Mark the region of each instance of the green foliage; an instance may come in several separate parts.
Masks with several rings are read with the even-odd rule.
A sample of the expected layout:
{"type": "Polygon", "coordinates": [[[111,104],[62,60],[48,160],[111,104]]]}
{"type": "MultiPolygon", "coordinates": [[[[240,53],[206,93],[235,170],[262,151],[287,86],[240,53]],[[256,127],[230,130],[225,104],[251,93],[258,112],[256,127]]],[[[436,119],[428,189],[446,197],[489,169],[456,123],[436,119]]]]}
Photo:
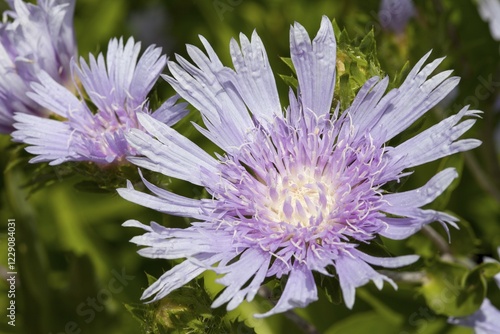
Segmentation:
{"type": "MultiPolygon", "coordinates": [[[[138,304],[126,305],[127,310],[139,321],[142,323],[142,329],[143,333],[154,334],[162,334],[166,333],[175,334],[219,334],[254,333],[254,330],[237,319],[228,321],[224,318],[225,313],[221,308],[217,309],[213,309],[210,307],[212,300],[205,290],[201,281],[195,281],[174,291],[160,301],[149,304],[138,304]]],[[[155,280],[152,276],[148,275],[148,281],[151,285],[155,280]]]]}
{"type": "Polygon", "coordinates": [[[494,268],[490,267],[486,268],[479,268],[470,272],[465,266],[461,265],[437,260],[426,268],[427,276],[427,280],[423,285],[421,290],[430,308],[438,314],[443,314],[449,316],[465,316],[474,313],[480,306],[486,294],[486,285],[485,274],[490,274],[500,267],[494,268]]]}
{"type": "Polygon", "coordinates": [[[342,110],[346,110],[353,100],[360,87],[370,78],[376,76],[382,77],[383,73],[377,57],[377,51],[375,37],[373,30],[369,32],[357,44],[355,40],[350,38],[346,29],[341,30],[334,20],[335,33],[337,40],[337,75],[338,79],[335,91],[336,92],[335,99],[340,102],[342,110]]]}

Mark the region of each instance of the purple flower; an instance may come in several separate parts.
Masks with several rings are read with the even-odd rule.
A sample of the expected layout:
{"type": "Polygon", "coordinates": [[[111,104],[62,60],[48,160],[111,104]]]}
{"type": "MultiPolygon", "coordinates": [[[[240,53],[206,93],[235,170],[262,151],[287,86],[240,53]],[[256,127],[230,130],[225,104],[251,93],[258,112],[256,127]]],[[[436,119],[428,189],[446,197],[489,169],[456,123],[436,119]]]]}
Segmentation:
{"type": "MultiPolygon", "coordinates": [[[[448,322],[452,324],[473,328],[476,334],[489,334],[500,333],[500,311],[491,303],[489,299],[485,298],[478,311],[471,315],[470,316],[457,318],[453,317],[448,318],[448,322]]],[[[500,274],[496,274],[493,278],[500,289],[500,274]]],[[[493,259],[486,259],[487,262],[496,261],[493,259]]],[[[500,255],[500,246],[497,250],[499,257],[500,255]]]]}
{"type": "MultiPolygon", "coordinates": [[[[30,161],[34,163],[48,161],[53,165],[69,161],[90,161],[100,164],[107,164],[124,161],[126,156],[135,154],[135,150],[127,143],[124,135],[130,128],[141,128],[136,116],[141,113],[150,113],[147,96],[158,78],[166,63],[166,57],[161,55],[161,49],[153,46],[148,47],[138,61],[140,45],[130,38],[124,46],[123,40],[112,39],[109,43],[106,58],[101,54],[96,58],[89,54],[89,65],[80,57],[80,67],[75,61],[71,62],[74,82],[81,82],[86,94],[79,92],[80,99],[69,90],[57,82],[46,71],[39,74],[39,83],[32,84],[32,92],[27,94],[31,99],[65,120],[48,119],[26,114],[16,114],[14,127],[18,130],[12,133],[13,140],[29,144],[26,151],[38,155],[30,161]],[[88,96],[96,110],[85,101],[84,96],[88,96]]],[[[157,120],[172,125],[185,115],[184,105],[174,105],[178,97],[173,97],[165,102],[159,109],[152,114],[157,120]]]]}
{"type": "Polygon", "coordinates": [[[312,42],[304,28],[298,22],[290,29],[291,57],[298,76],[298,97],[290,88],[288,108],[283,112],[274,78],[262,42],[255,32],[250,40],[241,34],[240,46],[232,39],[230,49],[235,70],[224,67],[206,40],[201,38],[209,57],[191,45],[187,49],[196,66],[177,55],[178,63],[168,62],[172,77],[165,77],[178,93],[200,111],[206,128],[195,127],[225,152],[215,158],[169,127],[145,115],[139,115],[139,121],[149,133],[133,129],[126,137],[139,155],[129,159],[135,165],[204,187],[211,196],[200,200],[183,197],[158,187],[144,180],[152,195],[134,190],[131,185],[118,191],[123,198],[164,213],[193,218],[191,226],[184,229],[163,227],[153,222],[149,227],[131,219],[123,225],[143,228],[147,232],[131,241],[147,247],[138,251],[140,255],[152,258],[187,259],[163,275],[143,293],[143,299],[159,300],[208,269],[223,276],[216,281],[227,287],[214,302],[213,308],[228,302],[227,309],[232,310],[245,299],[252,300],[266,277],[288,277],[283,293],[275,307],[261,317],[308,305],[318,298],[313,271],[330,276],[335,268],[347,307],[353,307],[356,288],[372,280],[380,290],[385,281],[396,287],[392,280],[374,270],[371,265],[392,268],[408,265],[419,259],[414,255],[384,258],[374,257],[358,249],[359,244],[369,244],[378,234],[393,239],[403,239],[413,234],[426,224],[437,221],[455,226],[455,218],[445,213],[421,208],[441,194],[458,174],[451,168],[441,171],[420,188],[400,193],[389,193],[382,186],[410,174],[407,169],[461,151],[472,149],[481,143],[476,139],[456,140],[476,122],[472,118],[459,123],[464,116],[475,116],[478,112],[465,109],[397,146],[391,147],[386,143],[407,128],[449,93],[459,81],[447,71],[427,79],[443,59],[436,60],[423,67],[428,54],[416,65],[400,88],[385,93],[389,80],[375,77],[367,81],[347,110],[331,109],[335,83],[336,43],[331,23],[325,16],[317,35],[312,42]]]}
{"type": "Polygon", "coordinates": [[[461,326],[470,327],[474,329],[475,334],[489,334],[500,333],[500,312],[486,297],[477,312],[467,317],[459,318],[449,318],[448,322],[452,324],[461,326]]]}
{"type": "Polygon", "coordinates": [[[76,46],[73,29],[73,22],[74,0],[39,0],[37,6],[20,0],[9,1],[13,11],[4,12],[4,22],[0,24],[0,133],[10,133],[13,129],[13,116],[15,112],[46,117],[48,112],[25,94],[30,90],[30,83],[37,80],[38,73],[44,71],[57,82],[64,84],[70,79],[69,61],[76,53],[76,46]],[[7,20],[10,16],[11,22],[7,20]]]}
{"type": "Polygon", "coordinates": [[[412,0],[382,0],[379,11],[379,17],[380,23],[383,28],[387,30],[393,31],[394,33],[401,34],[404,30],[408,22],[415,14],[415,9],[412,0]]]}

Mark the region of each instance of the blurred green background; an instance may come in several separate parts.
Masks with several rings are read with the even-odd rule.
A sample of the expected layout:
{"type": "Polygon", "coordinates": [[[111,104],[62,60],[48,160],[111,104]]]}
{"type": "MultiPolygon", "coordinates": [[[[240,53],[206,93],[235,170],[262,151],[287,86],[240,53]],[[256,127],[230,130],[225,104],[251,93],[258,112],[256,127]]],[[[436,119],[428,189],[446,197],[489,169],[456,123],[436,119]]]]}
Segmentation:
{"type": "MultiPolygon", "coordinates": [[[[198,35],[206,37],[225,64],[230,65],[228,41],[242,32],[249,35],[255,28],[264,42],[282,97],[283,106],[287,105],[287,87],[277,74],[291,75],[291,71],[279,58],[289,56],[289,27],[295,20],[304,25],[311,35],[316,34],[322,14],[335,19],[340,28],[345,28],[354,41],[358,41],[373,29],[381,68],[387,75],[394,77],[408,60],[412,67],[424,54],[433,48],[432,58],[447,56],[440,69],[453,69],[462,79],[456,95],[448,106],[435,108],[421,126],[429,126],[467,104],[485,112],[468,136],[482,139],[484,144],[473,152],[416,168],[414,175],[402,186],[405,190],[423,185],[440,167],[453,166],[461,170],[461,178],[453,192],[440,197],[433,208],[446,209],[463,218],[460,231],[452,231],[452,249],[455,255],[478,263],[484,255],[499,258],[495,252],[500,243],[500,172],[498,154],[494,139],[500,116],[493,106],[500,90],[499,63],[499,43],[492,39],[487,24],[482,21],[473,0],[448,0],[416,1],[417,13],[403,35],[397,36],[381,28],[377,15],[379,4],[377,0],[323,1],[248,0],[128,1],[76,0],[75,27],[80,56],[104,51],[111,37],[132,36],[141,41],[143,50],[150,44],[159,44],[172,60],[176,53],[186,57],[185,44],[201,46],[198,35]]],[[[28,156],[5,135],[0,138],[1,149],[0,164],[3,174],[0,183],[0,262],[2,276],[6,275],[7,219],[16,219],[16,263],[18,281],[16,291],[16,328],[6,325],[7,286],[4,278],[0,284],[0,333],[154,333],[153,316],[168,324],[176,311],[182,313],[179,300],[143,308],[139,300],[143,290],[148,286],[148,274],[157,278],[173,264],[166,261],[145,259],[136,254],[137,246],[128,242],[139,230],[120,227],[125,220],[136,219],[144,223],[154,221],[173,226],[187,226],[183,219],[167,217],[124,200],[114,193],[81,187],[88,178],[81,176],[68,177],[65,167],[51,169],[42,189],[30,191],[34,174],[39,180],[44,174],[24,165],[28,156]]],[[[470,333],[470,329],[454,328],[446,324],[446,318],[429,309],[418,285],[401,284],[397,293],[388,285],[381,292],[370,283],[357,291],[356,303],[352,311],[347,309],[338,296],[328,296],[322,291],[319,301],[296,313],[323,333],[470,333]]],[[[204,295],[196,299],[201,305],[197,312],[205,313],[205,332],[220,333],[222,329],[213,324],[224,320],[229,333],[301,333],[300,322],[289,314],[256,321],[251,314],[269,309],[271,304],[259,296],[252,304],[245,303],[225,318],[223,307],[212,314],[206,307],[211,298],[204,295]]],[[[397,242],[385,241],[387,249],[396,254],[418,253],[427,258],[426,267],[435,262],[437,251],[424,235],[418,234],[408,240],[397,242]]],[[[198,115],[194,112],[176,128],[211,151],[215,149],[193,130],[188,121],[199,121],[198,115]]],[[[200,190],[172,179],[169,189],[198,197],[200,190]]],[[[162,100],[174,93],[165,83],[158,83],[157,94],[162,100]]],[[[489,284],[488,297],[500,307],[500,292],[489,284]]],[[[217,290],[210,274],[205,277],[210,294],[217,290]]]]}

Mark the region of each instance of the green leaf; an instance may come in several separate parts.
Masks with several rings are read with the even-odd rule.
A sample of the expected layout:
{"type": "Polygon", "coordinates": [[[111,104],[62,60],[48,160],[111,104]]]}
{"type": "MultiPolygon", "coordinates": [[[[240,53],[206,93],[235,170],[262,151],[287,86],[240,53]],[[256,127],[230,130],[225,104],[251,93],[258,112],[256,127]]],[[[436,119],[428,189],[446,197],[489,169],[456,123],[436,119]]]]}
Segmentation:
{"type": "Polygon", "coordinates": [[[334,18],[332,21],[332,25],[334,30],[334,34],[337,41],[341,40],[340,39],[340,34],[341,30],[339,26],[338,25],[338,24],[334,18]]]}
{"type": "Polygon", "coordinates": [[[351,45],[351,40],[348,35],[348,32],[344,29],[343,29],[340,34],[338,38],[338,46],[344,46],[351,45]]]}
{"type": "Polygon", "coordinates": [[[350,77],[348,73],[344,74],[340,77],[339,86],[339,98],[341,105],[342,110],[345,110],[350,105],[351,99],[351,95],[353,95],[353,93],[350,86],[350,77]]]}
{"type": "Polygon", "coordinates": [[[337,42],[337,62],[336,66],[337,72],[337,81],[335,91],[335,99],[340,102],[343,111],[350,106],[357,92],[361,86],[365,84],[367,80],[374,76],[382,77],[383,73],[380,67],[377,56],[375,37],[373,31],[368,32],[360,41],[351,39],[345,29],[338,33],[338,27],[334,23],[334,30],[336,30],[337,42]]]}
{"type": "Polygon", "coordinates": [[[297,88],[298,86],[298,81],[295,77],[291,76],[283,75],[280,74],[280,76],[285,83],[290,87],[297,88]]]}
{"type": "Polygon", "coordinates": [[[496,274],[500,273],[500,263],[495,261],[496,262],[484,262],[481,264],[475,267],[473,271],[469,274],[471,275],[475,275],[475,276],[479,275],[485,279],[489,279],[493,278],[496,274]]]}
{"type": "Polygon", "coordinates": [[[480,306],[485,296],[486,290],[486,284],[485,280],[477,270],[470,273],[466,267],[461,265],[437,260],[427,268],[427,282],[422,286],[421,290],[428,305],[435,313],[450,316],[465,316],[474,313],[480,306]]]}
{"type": "Polygon", "coordinates": [[[397,87],[399,87],[404,81],[407,76],[411,70],[411,67],[409,62],[407,61],[403,66],[400,71],[396,73],[393,77],[393,79],[390,83],[388,88],[391,89],[397,87]]]}
{"type": "Polygon", "coordinates": [[[152,285],[153,283],[157,281],[157,278],[147,273],[146,273],[148,284],[148,286],[152,285]]]}
{"type": "Polygon", "coordinates": [[[371,56],[376,55],[376,43],[373,29],[365,36],[364,36],[359,46],[359,50],[363,53],[368,56],[371,56]]]}
{"type": "Polygon", "coordinates": [[[132,315],[132,317],[141,322],[145,321],[146,318],[149,310],[150,310],[150,306],[147,304],[124,304],[124,306],[128,312],[132,315]]]}
{"type": "Polygon", "coordinates": [[[287,57],[280,57],[281,60],[292,70],[295,75],[296,73],[296,71],[291,58],[287,57]]]}

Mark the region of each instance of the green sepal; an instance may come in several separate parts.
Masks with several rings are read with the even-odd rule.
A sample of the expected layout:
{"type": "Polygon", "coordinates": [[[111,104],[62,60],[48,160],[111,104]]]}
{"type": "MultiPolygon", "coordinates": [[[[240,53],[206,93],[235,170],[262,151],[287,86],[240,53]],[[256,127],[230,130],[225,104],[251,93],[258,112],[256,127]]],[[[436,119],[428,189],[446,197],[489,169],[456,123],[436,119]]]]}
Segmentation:
{"type": "MultiPolygon", "coordinates": [[[[225,309],[221,308],[215,309],[211,308],[212,299],[203,286],[202,279],[193,281],[182,287],[172,292],[160,300],[149,304],[135,305],[124,305],[136,320],[141,323],[145,333],[158,334],[168,333],[173,334],[203,334],[207,333],[212,334],[226,333],[226,334],[243,332],[246,333],[254,333],[252,329],[245,325],[244,323],[237,320],[228,321],[225,317],[226,313],[225,309]]],[[[149,285],[155,282],[156,278],[146,273],[149,285]]]]}

